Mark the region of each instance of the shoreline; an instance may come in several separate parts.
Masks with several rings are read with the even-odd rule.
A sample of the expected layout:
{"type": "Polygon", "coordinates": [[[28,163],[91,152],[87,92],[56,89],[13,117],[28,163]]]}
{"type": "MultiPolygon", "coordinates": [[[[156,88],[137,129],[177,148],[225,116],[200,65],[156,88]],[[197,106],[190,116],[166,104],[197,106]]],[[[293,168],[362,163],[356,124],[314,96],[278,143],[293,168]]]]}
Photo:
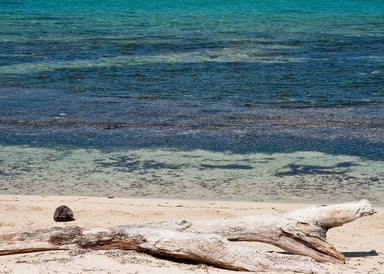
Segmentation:
{"type": "MultiPolygon", "coordinates": [[[[90,227],[139,224],[169,220],[225,218],[263,214],[278,214],[297,209],[307,207],[315,203],[300,203],[260,202],[198,200],[93,197],[79,196],[45,196],[23,195],[0,195],[0,212],[3,217],[0,223],[0,233],[4,234],[18,231],[29,231],[57,226],[73,226],[90,227]],[[57,223],[53,221],[53,212],[59,205],[67,205],[73,210],[76,221],[66,223],[57,223]]],[[[79,252],[69,251],[50,251],[44,252],[4,256],[0,256],[0,267],[5,269],[5,273],[45,273],[55,271],[62,273],[81,273],[88,270],[94,273],[106,273],[110,272],[136,273],[240,273],[207,266],[178,263],[156,258],[143,254],[139,254],[132,251],[83,251],[79,252]]],[[[328,273],[379,273],[379,269],[384,265],[384,208],[373,204],[374,209],[377,213],[372,216],[364,217],[338,228],[331,229],[328,233],[328,241],[347,256],[347,263],[343,265],[333,264],[321,264],[328,273]]],[[[265,251],[282,251],[275,247],[267,244],[251,243],[255,247],[265,251]]]]}

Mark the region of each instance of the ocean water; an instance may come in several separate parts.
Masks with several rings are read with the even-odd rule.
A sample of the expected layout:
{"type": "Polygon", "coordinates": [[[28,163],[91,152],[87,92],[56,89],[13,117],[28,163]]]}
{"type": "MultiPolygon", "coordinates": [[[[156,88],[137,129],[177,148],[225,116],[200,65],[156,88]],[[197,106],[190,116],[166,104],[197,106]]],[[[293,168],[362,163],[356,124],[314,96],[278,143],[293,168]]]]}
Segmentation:
{"type": "Polygon", "coordinates": [[[340,201],[365,198],[384,205],[384,1],[339,0],[293,1],[198,0],[162,1],[58,1],[0,0],[0,194],[43,194],[210,199],[302,201],[340,201]]]}

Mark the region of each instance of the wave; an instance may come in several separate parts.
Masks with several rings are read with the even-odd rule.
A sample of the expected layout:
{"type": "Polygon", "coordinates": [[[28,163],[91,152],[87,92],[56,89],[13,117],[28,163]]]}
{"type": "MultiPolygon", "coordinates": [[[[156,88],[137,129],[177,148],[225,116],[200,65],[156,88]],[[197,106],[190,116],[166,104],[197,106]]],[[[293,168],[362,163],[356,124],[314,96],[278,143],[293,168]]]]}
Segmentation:
{"type": "Polygon", "coordinates": [[[148,64],[162,64],[185,63],[207,63],[209,62],[224,63],[281,63],[304,62],[308,60],[305,58],[297,58],[281,55],[277,55],[273,53],[263,52],[254,53],[250,54],[244,51],[234,52],[224,51],[208,51],[202,52],[198,51],[190,53],[186,53],[162,55],[121,56],[107,58],[105,57],[97,59],[83,60],[58,61],[44,62],[34,62],[17,64],[0,66],[0,74],[20,74],[37,73],[47,71],[69,69],[75,69],[98,68],[109,67],[113,68],[120,67],[138,66],[148,64]]]}

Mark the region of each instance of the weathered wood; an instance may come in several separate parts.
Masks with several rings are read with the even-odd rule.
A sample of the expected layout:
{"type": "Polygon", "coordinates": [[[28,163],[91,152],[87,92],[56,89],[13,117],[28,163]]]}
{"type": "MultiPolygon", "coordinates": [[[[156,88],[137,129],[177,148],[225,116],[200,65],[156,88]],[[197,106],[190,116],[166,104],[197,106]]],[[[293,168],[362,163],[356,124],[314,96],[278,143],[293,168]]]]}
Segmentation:
{"type": "Polygon", "coordinates": [[[83,229],[79,227],[57,227],[45,230],[38,230],[32,233],[26,232],[9,234],[0,236],[0,255],[7,255],[21,253],[55,250],[64,250],[77,248],[98,249],[111,249],[134,250],[164,258],[185,259],[208,264],[227,269],[259,272],[264,271],[292,271],[306,273],[322,273],[321,269],[311,258],[300,256],[287,255],[257,251],[256,249],[231,242],[219,235],[202,233],[181,232],[167,229],[138,226],[119,226],[110,228],[103,227],[90,229],[83,229]]]}
{"type": "Polygon", "coordinates": [[[226,219],[202,220],[165,222],[153,225],[182,231],[206,233],[210,233],[222,235],[232,241],[254,241],[268,243],[274,245],[294,254],[309,256],[320,262],[345,262],[345,257],[326,241],[326,233],[330,228],[340,226],[364,216],[373,215],[374,211],[371,204],[366,200],[323,206],[315,206],[280,215],[263,215],[226,219]]]}
{"type": "Polygon", "coordinates": [[[374,214],[371,204],[365,200],[361,201],[334,205],[313,207],[275,216],[265,215],[226,219],[162,222],[136,226],[132,225],[107,228],[95,228],[91,229],[76,227],[58,227],[46,230],[38,230],[34,232],[23,232],[0,235],[0,255],[52,250],[69,249],[78,248],[135,250],[167,258],[186,259],[235,270],[262,271],[270,270],[277,271],[297,271],[305,273],[317,273],[322,270],[311,258],[299,256],[260,252],[253,248],[240,245],[232,241],[255,241],[269,243],[295,254],[309,256],[320,262],[345,262],[345,257],[326,241],[326,233],[330,228],[340,226],[361,217],[374,214]]]}

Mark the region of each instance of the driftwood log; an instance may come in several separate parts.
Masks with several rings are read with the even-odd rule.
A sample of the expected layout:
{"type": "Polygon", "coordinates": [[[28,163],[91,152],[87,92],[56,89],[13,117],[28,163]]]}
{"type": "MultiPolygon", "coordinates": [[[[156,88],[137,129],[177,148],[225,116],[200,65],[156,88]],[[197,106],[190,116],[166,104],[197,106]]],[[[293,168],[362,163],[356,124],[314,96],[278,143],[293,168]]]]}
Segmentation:
{"type": "Polygon", "coordinates": [[[312,207],[277,216],[264,215],[227,219],[187,221],[185,220],[169,222],[153,223],[145,225],[126,225],[107,228],[103,227],[97,228],[59,227],[31,232],[22,232],[0,235],[0,255],[6,255],[31,252],[54,250],[65,250],[78,248],[97,249],[111,249],[134,250],[164,258],[185,259],[234,270],[261,271],[295,271],[305,273],[321,273],[321,268],[314,260],[321,262],[345,262],[345,257],[326,241],[326,233],[330,228],[337,227],[361,217],[374,214],[371,204],[365,200],[327,206],[312,207]],[[256,241],[272,244],[296,255],[262,252],[250,247],[232,241],[256,241]]]}

